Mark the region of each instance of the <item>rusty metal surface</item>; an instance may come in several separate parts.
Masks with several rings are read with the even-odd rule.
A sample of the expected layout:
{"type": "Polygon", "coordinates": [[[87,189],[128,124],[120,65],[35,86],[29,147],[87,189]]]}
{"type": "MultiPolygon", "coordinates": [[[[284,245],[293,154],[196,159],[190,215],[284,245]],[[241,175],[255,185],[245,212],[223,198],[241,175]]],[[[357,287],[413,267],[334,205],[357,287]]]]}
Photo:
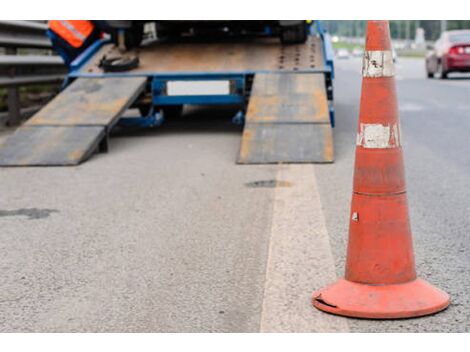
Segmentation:
{"type": "Polygon", "coordinates": [[[323,74],[307,73],[261,73],[255,75],[252,91],[247,111],[245,128],[243,133],[238,163],[245,164],[276,163],[322,163],[334,161],[332,130],[329,119],[327,96],[323,74]]]}
{"type": "Polygon", "coordinates": [[[73,126],[94,125],[109,126],[120,117],[121,113],[127,109],[130,105],[143,90],[146,83],[146,78],[142,77],[127,77],[123,78],[115,77],[109,77],[107,78],[79,78],[75,81],[28,121],[26,125],[73,126]]]}
{"type": "Polygon", "coordinates": [[[85,160],[97,149],[99,142],[105,137],[105,128],[100,126],[81,126],[71,127],[43,126],[39,127],[23,126],[18,129],[13,135],[9,137],[5,143],[0,149],[0,166],[59,166],[76,165],[85,160]]]}
{"type": "Polygon", "coordinates": [[[273,122],[282,123],[286,122],[295,123],[329,123],[329,115],[326,88],[323,74],[305,73],[258,73],[255,77],[246,116],[247,122],[273,122]]]}
{"type": "MultiPolygon", "coordinates": [[[[278,39],[274,38],[266,39],[259,38],[237,42],[217,42],[205,43],[197,42],[163,43],[154,43],[147,47],[140,48],[137,53],[141,63],[138,68],[129,72],[129,74],[148,73],[163,73],[167,74],[187,72],[212,73],[223,73],[253,71],[300,71],[316,69],[324,69],[323,65],[324,61],[320,37],[310,36],[306,43],[285,45],[280,44],[278,39]]],[[[103,55],[114,55],[119,54],[114,44],[104,45],[91,61],[80,70],[80,74],[100,74],[104,73],[98,65],[99,61],[103,55]]]]}
{"type": "Polygon", "coordinates": [[[237,162],[243,164],[287,163],[326,163],[334,161],[332,129],[328,124],[272,124],[265,123],[261,124],[253,123],[245,125],[239,156],[237,162]]]}

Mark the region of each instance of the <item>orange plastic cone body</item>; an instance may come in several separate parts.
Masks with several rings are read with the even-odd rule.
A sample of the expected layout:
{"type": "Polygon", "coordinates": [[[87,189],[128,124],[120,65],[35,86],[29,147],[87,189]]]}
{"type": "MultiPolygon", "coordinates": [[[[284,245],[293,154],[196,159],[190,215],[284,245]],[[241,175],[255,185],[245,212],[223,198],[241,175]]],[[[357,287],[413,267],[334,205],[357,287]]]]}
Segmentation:
{"type": "Polygon", "coordinates": [[[412,240],[409,222],[399,121],[389,27],[388,21],[368,21],[366,43],[363,64],[363,78],[360,107],[360,114],[357,134],[355,166],[345,278],[324,289],[314,292],[312,302],[316,308],[335,314],[354,317],[384,319],[415,317],[434,313],[446,308],[449,303],[449,295],[416,277],[412,240]]]}

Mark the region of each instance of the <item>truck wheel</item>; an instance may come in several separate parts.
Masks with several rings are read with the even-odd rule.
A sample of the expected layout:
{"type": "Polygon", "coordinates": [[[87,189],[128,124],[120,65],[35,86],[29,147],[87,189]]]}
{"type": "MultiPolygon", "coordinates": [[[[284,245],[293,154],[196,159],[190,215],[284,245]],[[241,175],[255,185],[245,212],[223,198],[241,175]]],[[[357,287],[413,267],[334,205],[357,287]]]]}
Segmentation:
{"type": "Polygon", "coordinates": [[[287,26],[281,27],[281,31],[280,36],[281,42],[285,44],[297,44],[304,43],[307,39],[307,29],[306,24],[302,23],[300,24],[291,26],[287,26]]]}
{"type": "Polygon", "coordinates": [[[427,71],[427,78],[434,78],[434,73],[427,71]]]}

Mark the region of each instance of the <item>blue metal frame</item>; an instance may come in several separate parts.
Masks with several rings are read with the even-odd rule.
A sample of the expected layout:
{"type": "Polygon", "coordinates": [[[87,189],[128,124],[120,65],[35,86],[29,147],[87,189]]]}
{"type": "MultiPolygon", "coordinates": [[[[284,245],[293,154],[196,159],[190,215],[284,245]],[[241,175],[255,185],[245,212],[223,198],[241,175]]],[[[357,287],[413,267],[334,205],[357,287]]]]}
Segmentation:
{"type": "Polygon", "coordinates": [[[325,64],[329,69],[330,74],[332,80],[334,77],[334,53],[330,34],[323,29],[320,22],[319,20],[315,21],[316,25],[316,29],[320,36],[321,36],[323,45],[323,53],[325,64]]]}
{"type": "MultiPolygon", "coordinates": [[[[151,82],[152,104],[152,110],[148,116],[127,118],[121,118],[119,124],[127,126],[139,126],[143,127],[158,126],[163,122],[164,118],[160,111],[154,111],[153,107],[160,106],[190,104],[211,105],[234,104],[242,105],[241,110],[234,116],[234,121],[238,123],[243,121],[246,107],[245,90],[246,76],[258,73],[280,72],[271,70],[247,71],[228,71],[223,73],[215,72],[170,72],[166,73],[144,72],[121,72],[100,74],[81,72],[82,69],[92,58],[110,40],[99,40],[88,48],[72,62],[65,84],[78,77],[119,77],[140,76],[148,77],[151,82]],[[166,91],[166,85],[168,81],[199,81],[228,80],[234,82],[234,89],[228,95],[217,95],[167,96],[166,91]]],[[[296,71],[300,73],[323,73],[332,80],[334,76],[333,53],[330,35],[321,27],[320,21],[316,20],[308,24],[309,35],[313,35],[314,28],[321,37],[323,45],[324,67],[320,69],[314,68],[296,71]]],[[[331,123],[334,127],[334,109],[331,101],[329,107],[331,123]]],[[[266,35],[272,34],[270,28],[266,28],[266,35]]]]}
{"type": "Polygon", "coordinates": [[[77,77],[76,74],[79,74],[80,69],[87,63],[102,46],[110,42],[109,40],[100,39],[95,42],[83,52],[71,63],[70,68],[69,76],[76,77],[77,77]]]}
{"type": "Polygon", "coordinates": [[[166,75],[164,76],[154,76],[152,80],[152,103],[155,105],[169,105],[192,104],[208,105],[225,104],[244,104],[245,75],[175,75],[172,76],[166,75]],[[235,82],[235,91],[225,95],[196,95],[170,96],[166,95],[166,86],[168,81],[219,81],[221,80],[235,82]]]}
{"type": "Polygon", "coordinates": [[[329,102],[328,105],[330,121],[331,126],[334,127],[335,127],[335,115],[333,102],[329,102]]]}
{"type": "MultiPolygon", "coordinates": [[[[329,69],[329,73],[325,73],[330,76],[329,77],[331,84],[335,74],[334,69],[334,54],[331,37],[329,33],[324,30],[321,25],[320,21],[316,21],[316,29],[322,39],[323,47],[323,55],[325,64],[329,69]]],[[[335,128],[335,114],[333,102],[332,100],[329,104],[329,113],[331,126],[335,128]]]]}
{"type": "Polygon", "coordinates": [[[156,111],[152,108],[148,116],[128,117],[121,117],[118,122],[118,125],[122,127],[135,127],[144,128],[157,127],[163,124],[164,120],[164,117],[162,113],[158,111],[156,111]]]}
{"type": "MultiPolygon", "coordinates": [[[[83,77],[91,78],[108,77],[157,77],[165,78],[168,77],[174,77],[175,75],[182,76],[190,76],[194,78],[199,77],[218,77],[222,75],[252,75],[258,73],[264,73],[283,72],[276,70],[256,70],[224,71],[223,73],[211,71],[204,72],[193,72],[189,71],[185,72],[168,72],[170,73],[160,72],[156,75],[155,72],[127,72],[97,73],[84,73],[79,70],[74,70],[69,73],[69,76],[74,78],[83,77]]],[[[294,71],[297,73],[331,73],[331,69],[328,65],[321,69],[312,68],[294,71]]]]}

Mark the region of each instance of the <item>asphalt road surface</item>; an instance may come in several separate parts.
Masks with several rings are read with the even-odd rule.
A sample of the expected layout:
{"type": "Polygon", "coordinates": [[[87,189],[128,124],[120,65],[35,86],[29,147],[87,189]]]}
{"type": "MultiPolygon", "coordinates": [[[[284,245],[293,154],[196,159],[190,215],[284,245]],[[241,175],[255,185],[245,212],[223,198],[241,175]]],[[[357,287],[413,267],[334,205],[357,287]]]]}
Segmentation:
{"type": "MultiPolygon", "coordinates": [[[[341,318],[316,311],[310,304],[310,293],[343,275],[346,250],[356,128],[361,80],[359,59],[338,60],[335,83],[337,126],[334,131],[336,162],[330,165],[239,166],[234,163],[239,148],[241,128],[229,123],[233,110],[200,109],[187,112],[183,118],[171,121],[159,129],[117,134],[111,141],[109,153],[96,155],[83,165],[71,168],[0,168],[0,332],[247,332],[268,331],[443,332],[470,332],[470,157],[470,77],[441,80],[426,80],[423,61],[414,59],[400,59],[396,65],[411,222],[413,232],[417,270],[420,276],[450,293],[453,302],[446,311],[430,317],[392,321],[377,321],[341,318]]],[[[7,130],[0,133],[0,141],[12,132],[7,130]]]]}

